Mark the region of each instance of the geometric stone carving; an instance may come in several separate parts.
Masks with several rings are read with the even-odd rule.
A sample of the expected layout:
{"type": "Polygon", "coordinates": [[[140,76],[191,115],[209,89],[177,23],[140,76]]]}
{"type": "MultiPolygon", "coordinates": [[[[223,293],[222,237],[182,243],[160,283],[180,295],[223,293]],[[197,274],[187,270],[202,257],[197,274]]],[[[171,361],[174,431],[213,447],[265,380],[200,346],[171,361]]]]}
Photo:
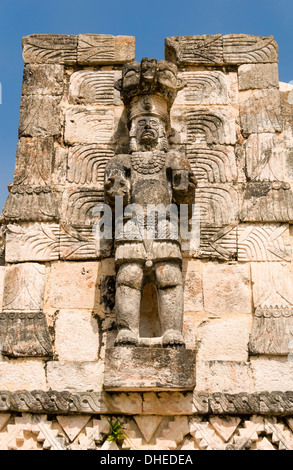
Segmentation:
{"type": "Polygon", "coordinates": [[[262,37],[243,34],[232,34],[223,36],[223,46],[224,64],[236,64],[259,63],[278,63],[278,46],[273,37],[274,36],[262,37]]]}
{"type": "Polygon", "coordinates": [[[248,183],[244,193],[240,217],[242,221],[249,222],[289,222],[293,220],[293,194],[288,183],[276,182],[272,183],[268,182],[259,182],[257,183],[248,183]]]}
{"type": "Polygon", "coordinates": [[[233,224],[221,226],[213,224],[202,223],[200,229],[200,246],[196,257],[205,258],[228,260],[236,259],[237,251],[237,227],[233,224]]]}
{"type": "Polygon", "coordinates": [[[210,417],[209,420],[211,424],[216,430],[219,435],[223,438],[226,443],[234,433],[241,421],[242,420],[238,417],[229,416],[225,417],[213,416],[215,417],[210,417]]]}
{"type": "Polygon", "coordinates": [[[66,114],[65,131],[65,142],[68,144],[89,144],[98,142],[101,144],[110,144],[113,138],[114,126],[114,120],[113,109],[104,107],[94,108],[88,108],[81,106],[73,106],[67,110],[66,114]]]}
{"type": "Polygon", "coordinates": [[[82,430],[87,424],[92,416],[83,415],[85,416],[58,416],[57,418],[58,422],[72,443],[75,439],[82,430]]]}
{"type": "Polygon", "coordinates": [[[283,161],[284,153],[283,149],[279,147],[275,134],[267,133],[262,133],[250,135],[245,144],[246,171],[249,181],[282,181],[284,178],[283,161]]]}
{"type": "Polygon", "coordinates": [[[21,100],[19,124],[19,137],[48,137],[58,135],[60,132],[60,110],[59,105],[62,97],[46,95],[24,95],[21,100]]]}
{"type": "Polygon", "coordinates": [[[94,209],[96,205],[104,202],[104,192],[102,188],[97,190],[97,186],[95,189],[66,189],[63,194],[62,209],[62,222],[78,227],[83,226],[93,226],[94,218],[94,209]]]}
{"type": "Polygon", "coordinates": [[[258,90],[253,92],[245,99],[240,104],[240,119],[242,132],[246,136],[256,133],[280,132],[282,131],[282,127],[280,115],[281,115],[280,100],[280,94],[279,90],[273,89],[269,89],[265,90],[258,90]]]}
{"type": "Polygon", "coordinates": [[[6,262],[35,261],[50,261],[59,259],[59,237],[60,227],[56,224],[35,223],[35,224],[25,227],[15,224],[7,226],[6,239],[6,262]]]}
{"type": "Polygon", "coordinates": [[[289,224],[267,224],[259,225],[241,224],[238,226],[237,253],[237,257],[238,261],[291,261],[291,252],[289,228],[289,224]]]}
{"type": "Polygon", "coordinates": [[[96,185],[98,183],[103,184],[104,180],[104,173],[105,167],[110,158],[114,156],[114,152],[108,148],[95,145],[78,145],[70,148],[68,158],[68,164],[67,181],[70,183],[74,183],[79,185],[88,184],[92,184],[96,185]]]}
{"type": "Polygon", "coordinates": [[[2,213],[2,217],[6,220],[15,221],[50,221],[58,219],[58,193],[52,191],[49,186],[27,186],[9,185],[9,194],[4,206],[2,213]]]}
{"type": "Polygon", "coordinates": [[[221,65],[223,62],[223,46],[222,37],[219,33],[218,35],[202,35],[194,36],[172,37],[165,38],[165,59],[178,65],[200,64],[211,65],[221,65]]]}
{"type": "Polygon", "coordinates": [[[36,34],[22,38],[23,52],[23,58],[25,63],[56,63],[69,65],[73,65],[76,63],[77,55],[77,36],[61,35],[36,34]]]}
{"type": "Polygon", "coordinates": [[[279,88],[279,83],[278,64],[273,64],[245,64],[240,66],[238,70],[239,86],[239,90],[241,91],[249,89],[264,89],[268,88],[273,87],[279,88]]]}
{"type": "Polygon", "coordinates": [[[194,104],[203,105],[224,105],[228,104],[228,96],[227,77],[223,72],[217,71],[197,71],[181,73],[180,77],[186,84],[183,90],[179,92],[174,104],[196,105],[194,104]]]}
{"type": "Polygon", "coordinates": [[[190,423],[190,432],[193,437],[201,450],[224,450],[224,445],[220,437],[216,434],[215,430],[209,422],[203,422],[201,418],[193,418],[190,423]]]}
{"type": "Polygon", "coordinates": [[[236,141],[235,117],[223,108],[221,108],[221,112],[208,109],[193,109],[186,112],[187,128],[187,144],[190,145],[206,143],[207,144],[219,144],[234,145],[236,141]]]}
{"type": "Polygon", "coordinates": [[[95,104],[114,105],[114,87],[115,71],[90,71],[84,70],[73,73],[70,79],[69,96],[71,101],[76,104],[95,104]]]}
{"type": "Polygon", "coordinates": [[[208,224],[216,224],[221,225],[235,223],[238,218],[238,194],[236,190],[232,185],[224,184],[198,183],[195,192],[195,204],[199,206],[200,210],[200,217],[201,223],[208,224]]]}
{"type": "Polygon", "coordinates": [[[250,337],[249,346],[249,351],[251,355],[283,355],[287,356],[289,352],[289,343],[293,338],[293,310],[285,309],[259,309],[255,311],[253,325],[250,337]]]}
{"type": "Polygon", "coordinates": [[[156,432],[162,420],[162,416],[134,416],[134,419],[136,423],[146,442],[149,443],[156,432]]]}
{"type": "Polygon", "coordinates": [[[17,147],[15,171],[14,176],[14,184],[21,185],[50,185],[51,179],[52,169],[54,154],[54,141],[52,137],[45,138],[39,137],[32,138],[21,138],[18,143],[17,147]]]}
{"type": "Polygon", "coordinates": [[[77,226],[73,227],[66,224],[62,224],[60,234],[60,259],[69,260],[78,260],[103,258],[111,255],[112,247],[112,240],[101,240],[95,237],[91,227],[79,227],[77,226]]]}
{"type": "Polygon", "coordinates": [[[41,311],[43,307],[45,284],[45,265],[36,263],[21,263],[6,267],[4,284],[3,307],[3,311],[41,311]]]}
{"type": "Polygon", "coordinates": [[[186,154],[196,178],[198,182],[221,183],[232,182],[236,180],[237,176],[236,161],[234,150],[232,146],[213,145],[208,147],[192,145],[187,145],[186,154]]]}
{"type": "Polygon", "coordinates": [[[100,34],[87,34],[78,36],[78,64],[88,65],[111,64],[125,63],[133,61],[135,56],[135,38],[130,36],[116,36],[100,34]]]}
{"type": "Polygon", "coordinates": [[[165,348],[141,348],[121,347],[117,346],[106,350],[104,386],[106,390],[116,391],[120,389],[125,390],[165,390],[178,389],[189,390],[194,388],[195,384],[195,352],[191,350],[173,350],[165,348]]]}
{"type": "Polygon", "coordinates": [[[24,357],[28,356],[37,357],[49,357],[53,355],[51,341],[45,315],[41,312],[12,312],[8,313],[0,313],[0,336],[2,348],[2,355],[14,357],[24,357]]]}

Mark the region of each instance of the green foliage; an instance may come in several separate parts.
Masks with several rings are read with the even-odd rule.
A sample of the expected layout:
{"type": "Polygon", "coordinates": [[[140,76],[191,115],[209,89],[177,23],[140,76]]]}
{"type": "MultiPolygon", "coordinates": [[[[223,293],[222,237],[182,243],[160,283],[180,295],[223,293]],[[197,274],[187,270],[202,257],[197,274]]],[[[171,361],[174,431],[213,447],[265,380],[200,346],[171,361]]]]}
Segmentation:
{"type": "Polygon", "coordinates": [[[119,420],[116,420],[114,423],[107,418],[106,418],[109,423],[111,427],[111,434],[108,436],[107,441],[114,441],[116,442],[122,439],[126,438],[126,435],[123,433],[124,429],[119,420]]]}

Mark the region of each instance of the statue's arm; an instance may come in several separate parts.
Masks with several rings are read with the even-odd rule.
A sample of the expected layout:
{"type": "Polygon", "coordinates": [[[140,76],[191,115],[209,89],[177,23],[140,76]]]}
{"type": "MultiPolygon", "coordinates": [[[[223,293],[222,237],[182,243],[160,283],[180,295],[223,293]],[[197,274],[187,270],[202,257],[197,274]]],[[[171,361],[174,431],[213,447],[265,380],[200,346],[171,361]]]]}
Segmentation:
{"type": "Polygon", "coordinates": [[[196,182],[196,179],[190,165],[189,161],[185,158],[182,158],[176,154],[171,156],[171,161],[170,161],[172,172],[172,181],[173,199],[175,203],[180,204],[186,204],[190,205],[194,202],[196,182]]]}
{"type": "Polygon", "coordinates": [[[105,198],[105,202],[111,205],[115,205],[115,197],[118,196],[123,197],[124,204],[127,204],[129,198],[130,190],[130,181],[127,175],[127,156],[121,156],[113,157],[108,163],[105,169],[104,186],[105,198]]]}

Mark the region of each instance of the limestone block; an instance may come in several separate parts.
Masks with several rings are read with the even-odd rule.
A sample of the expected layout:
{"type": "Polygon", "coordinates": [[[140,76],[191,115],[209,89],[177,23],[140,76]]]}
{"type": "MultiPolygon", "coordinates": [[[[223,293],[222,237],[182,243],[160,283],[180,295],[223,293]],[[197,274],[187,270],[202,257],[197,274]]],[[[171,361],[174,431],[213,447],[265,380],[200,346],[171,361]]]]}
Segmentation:
{"type": "Polygon", "coordinates": [[[244,147],[245,151],[246,169],[246,174],[250,181],[280,181],[284,180],[284,151],[275,135],[271,133],[261,133],[259,134],[251,134],[246,141],[244,147]]]}
{"type": "Polygon", "coordinates": [[[251,357],[251,368],[253,373],[255,384],[255,390],[258,392],[264,391],[271,392],[276,390],[285,392],[292,389],[293,385],[293,362],[288,362],[287,358],[269,358],[257,357],[255,358],[251,357]]]}
{"type": "Polygon", "coordinates": [[[3,294],[4,284],[5,270],[5,266],[0,266],[0,311],[2,311],[3,303],[3,294]]]}
{"type": "Polygon", "coordinates": [[[86,34],[78,36],[78,63],[85,65],[114,64],[121,64],[133,61],[135,58],[135,38],[131,36],[115,36],[99,34],[86,34]]]}
{"type": "Polygon", "coordinates": [[[180,74],[179,76],[187,85],[180,91],[179,91],[175,100],[174,105],[225,105],[229,103],[228,84],[228,77],[223,72],[217,71],[187,71],[180,74]]]}
{"type": "Polygon", "coordinates": [[[236,259],[237,253],[237,227],[236,223],[227,225],[210,224],[205,221],[200,224],[200,245],[197,256],[201,258],[207,258],[223,260],[231,260],[236,259]]]}
{"type": "Polygon", "coordinates": [[[67,390],[72,391],[89,391],[93,390],[98,391],[102,391],[103,385],[104,366],[102,362],[68,362],[70,361],[62,362],[52,361],[47,363],[46,372],[48,387],[54,390],[59,391],[67,390]]]}
{"type": "Polygon", "coordinates": [[[178,65],[190,65],[194,64],[217,65],[223,64],[223,44],[222,37],[219,33],[218,35],[203,35],[193,36],[169,37],[165,39],[165,57],[167,61],[170,61],[178,65]]]}
{"type": "Polygon", "coordinates": [[[205,310],[218,315],[228,312],[251,313],[251,303],[250,280],[249,265],[225,264],[219,264],[209,263],[204,266],[203,275],[203,283],[204,305],[205,310]]]}
{"type": "Polygon", "coordinates": [[[10,360],[5,360],[0,362],[0,386],[1,390],[15,391],[22,390],[30,391],[35,390],[46,390],[47,386],[43,361],[34,359],[12,359],[10,360]]]}
{"type": "Polygon", "coordinates": [[[101,146],[94,144],[90,145],[76,145],[69,148],[68,160],[67,181],[70,183],[74,183],[79,185],[97,185],[95,184],[103,185],[104,181],[104,173],[107,162],[114,156],[114,151],[105,146],[101,146]]]}
{"type": "Polygon", "coordinates": [[[215,144],[226,145],[234,145],[236,142],[236,129],[235,122],[236,116],[230,108],[221,107],[216,110],[214,108],[192,109],[184,111],[184,115],[186,115],[187,137],[187,144],[191,146],[205,143],[207,145],[215,144]]]}
{"type": "Polygon", "coordinates": [[[197,340],[199,343],[199,347],[197,355],[197,361],[248,361],[248,348],[249,336],[251,329],[252,320],[250,316],[244,315],[238,315],[237,320],[230,318],[209,320],[201,324],[197,331],[197,340]]]}
{"type": "Polygon", "coordinates": [[[251,268],[253,287],[253,301],[255,309],[259,308],[260,309],[272,308],[281,309],[288,309],[292,308],[293,302],[292,284],[293,279],[291,263],[281,262],[283,263],[252,263],[251,268]]]}
{"type": "Polygon", "coordinates": [[[52,183],[55,185],[64,185],[66,182],[67,163],[68,157],[68,148],[66,147],[64,148],[60,146],[57,146],[55,150],[54,162],[53,166],[52,177],[52,183]]]}
{"type": "Polygon", "coordinates": [[[240,66],[238,70],[239,86],[240,91],[251,89],[262,89],[276,87],[274,88],[279,88],[279,83],[278,64],[266,64],[263,63],[259,64],[245,64],[240,66]]]}
{"type": "Polygon", "coordinates": [[[195,391],[200,392],[211,392],[215,393],[219,392],[232,394],[236,393],[247,392],[251,393],[254,392],[254,386],[253,375],[249,363],[245,362],[229,361],[199,361],[197,364],[197,383],[195,391]]]}
{"type": "Polygon", "coordinates": [[[235,223],[238,219],[238,195],[237,188],[230,184],[215,184],[202,182],[197,184],[195,191],[195,203],[198,207],[200,212],[200,222],[206,224],[217,224],[220,226],[235,223]]]}
{"type": "Polygon", "coordinates": [[[291,261],[291,252],[289,228],[289,224],[240,224],[237,229],[237,236],[238,234],[237,245],[238,261],[291,261]]]}
{"type": "Polygon", "coordinates": [[[128,390],[166,390],[171,389],[189,390],[193,389],[195,384],[195,352],[191,350],[187,350],[183,349],[178,351],[166,348],[142,348],[120,347],[115,347],[110,349],[106,350],[105,365],[105,390],[111,391],[128,390]]]}
{"type": "Polygon", "coordinates": [[[67,35],[36,34],[25,37],[22,39],[23,57],[25,63],[46,64],[56,64],[75,65],[77,58],[77,36],[67,35]]]}
{"type": "Polygon", "coordinates": [[[261,63],[278,63],[278,45],[272,36],[266,37],[241,34],[232,34],[223,36],[223,55],[225,64],[238,64],[261,63]]]}
{"type": "Polygon", "coordinates": [[[280,91],[275,89],[258,90],[251,92],[243,92],[243,96],[241,96],[240,107],[240,120],[242,131],[245,136],[252,134],[281,132],[282,130],[280,99],[280,91]]]}
{"type": "Polygon", "coordinates": [[[19,137],[43,137],[56,136],[61,132],[60,111],[59,105],[60,103],[60,97],[56,96],[32,95],[25,95],[27,96],[22,96],[20,109],[19,128],[19,137]]]}
{"type": "Polygon", "coordinates": [[[193,144],[186,146],[186,153],[192,169],[198,182],[221,183],[232,182],[237,180],[237,172],[235,151],[233,146],[220,145],[206,146],[193,144]]]}
{"type": "Polygon", "coordinates": [[[184,312],[192,312],[199,311],[203,309],[203,304],[202,281],[202,266],[199,261],[191,260],[184,260],[183,267],[184,296],[184,312]]]}
{"type": "Polygon", "coordinates": [[[52,262],[49,280],[48,292],[45,306],[57,309],[97,309],[99,306],[99,296],[97,287],[99,272],[99,262],[62,262],[52,262]]]}
{"type": "Polygon", "coordinates": [[[14,184],[43,185],[50,185],[54,154],[54,141],[52,137],[42,138],[44,137],[34,137],[32,138],[21,138],[18,143],[17,147],[14,177],[14,184]]]}
{"type": "Polygon", "coordinates": [[[27,64],[24,69],[22,92],[23,95],[62,95],[64,86],[64,66],[55,64],[45,64],[39,65],[27,64]]]}
{"type": "Polygon", "coordinates": [[[60,227],[56,224],[35,223],[28,226],[23,226],[15,224],[8,225],[6,235],[6,262],[40,261],[50,261],[59,259],[59,251],[60,227]]]}
{"type": "Polygon", "coordinates": [[[59,218],[59,201],[60,195],[48,186],[9,185],[9,194],[4,206],[2,213],[2,218],[7,221],[18,222],[23,221],[27,221],[31,222],[35,221],[50,222],[59,218]]]}
{"type": "Polygon", "coordinates": [[[81,311],[74,311],[62,310],[59,311],[55,325],[55,351],[60,361],[94,361],[98,359],[99,345],[99,329],[97,320],[92,316],[91,312],[81,311]]]}
{"type": "Polygon", "coordinates": [[[143,404],[144,402],[142,394],[136,393],[105,393],[103,397],[104,402],[106,407],[109,412],[119,414],[128,414],[132,415],[141,414],[143,410],[143,404]]]}
{"type": "Polygon", "coordinates": [[[110,240],[106,240],[100,239],[94,235],[92,227],[73,227],[66,224],[62,224],[60,234],[60,258],[66,260],[79,260],[102,259],[111,256],[113,242],[110,240]]]}
{"type": "Polygon", "coordinates": [[[82,188],[75,188],[65,189],[62,196],[62,209],[61,214],[62,222],[70,225],[80,227],[85,226],[93,228],[93,225],[95,221],[95,207],[99,204],[104,202],[104,192],[101,184],[92,189],[82,188]]]}
{"type": "Polygon", "coordinates": [[[5,272],[3,303],[3,309],[6,311],[41,311],[43,307],[45,283],[45,265],[37,263],[21,263],[18,264],[7,266],[5,272]]]}
{"type": "Polygon", "coordinates": [[[82,70],[73,73],[70,78],[69,95],[69,100],[75,104],[108,105],[121,104],[119,91],[114,88],[115,83],[121,78],[121,71],[102,71],[82,70]]]}
{"type": "Polygon", "coordinates": [[[114,114],[112,108],[102,107],[88,108],[81,106],[73,106],[66,111],[65,128],[65,142],[68,144],[94,144],[98,142],[100,144],[111,144],[114,130],[114,114]]]}
{"type": "Polygon", "coordinates": [[[152,392],[147,392],[143,394],[142,411],[144,414],[161,415],[187,415],[192,414],[194,410],[193,403],[193,397],[192,393],[184,392],[186,393],[176,392],[160,392],[156,393],[152,392]]]}
{"type": "Polygon", "coordinates": [[[244,191],[240,214],[240,219],[245,222],[289,222],[293,220],[293,194],[289,183],[279,182],[257,182],[247,184],[244,191]]]}

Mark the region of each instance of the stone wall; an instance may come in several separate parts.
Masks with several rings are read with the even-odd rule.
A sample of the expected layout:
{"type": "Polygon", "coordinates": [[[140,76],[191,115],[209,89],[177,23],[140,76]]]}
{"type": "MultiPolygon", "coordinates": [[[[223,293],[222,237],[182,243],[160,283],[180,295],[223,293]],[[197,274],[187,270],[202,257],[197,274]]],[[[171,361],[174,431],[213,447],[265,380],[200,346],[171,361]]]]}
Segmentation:
{"type": "MultiPolygon", "coordinates": [[[[23,56],[25,64],[14,180],[1,216],[0,317],[0,336],[2,351],[0,376],[0,448],[89,449],[107,448],[110,426],[105,417],[118,418],[125,427],[127,438],[119,445],[124,449],[293,449],[293,363],[288,358],[293,332],[292,260],[293,182],[292,152],[293,148],[292,87],[278,82],[278,47],[273,38],[243,35],[174,37],[166,39],[166,60],[176,63],[186,85],[178,94],[171,111],[171,147],[188,157],[198,182],[195,199],[201,210],[201,236],[199,250],[183,252],[183,269],[185,292],[184,339],[195,360],[196,386],[191,388],[183,369],[181,382],[174,391],[167,385],[143,387],[129,367],[128,387],[105,391],[105,354],[113,346],[116,333],[115,318],[113,246],[108,243],[99,244],[92,234],[92,209],[103,200],[103,177],[105,165],[114,154],[128,152],[129,139],[125,109],[116,86],[123,64],[135,59],[134,37],[94,35],[67,36],[34,35],[23,39],[23,56]]],[[[148,290],[142,304],[142,330],[156,331],[156,294],[148,290]]]]}

